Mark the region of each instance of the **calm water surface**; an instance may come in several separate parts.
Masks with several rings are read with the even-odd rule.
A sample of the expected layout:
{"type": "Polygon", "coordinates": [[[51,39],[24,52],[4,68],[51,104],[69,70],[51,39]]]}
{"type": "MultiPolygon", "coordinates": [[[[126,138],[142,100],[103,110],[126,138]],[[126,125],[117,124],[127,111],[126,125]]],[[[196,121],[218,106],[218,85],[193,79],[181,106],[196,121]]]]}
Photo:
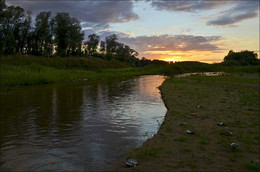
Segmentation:
{"type": "Polygon", "coordinates": [[[110,167],[114,164],[127,152],[133,148],[141,145],[144,141],[153,136],[157,131],[165,116],[166,110],[157,87],[161,85],[165,78],[162,76],[141,76],[133,79],[125,80],[108,80],[66,83],[52,85],[19,87],[13,87],[9,89],[1,89],[0,96],[1,137],[0,141],[1,157],[0,161],[1,169],[7,169],[23,171],[33,170],[34,171],[83,171],[104,170],[110,167]]]}

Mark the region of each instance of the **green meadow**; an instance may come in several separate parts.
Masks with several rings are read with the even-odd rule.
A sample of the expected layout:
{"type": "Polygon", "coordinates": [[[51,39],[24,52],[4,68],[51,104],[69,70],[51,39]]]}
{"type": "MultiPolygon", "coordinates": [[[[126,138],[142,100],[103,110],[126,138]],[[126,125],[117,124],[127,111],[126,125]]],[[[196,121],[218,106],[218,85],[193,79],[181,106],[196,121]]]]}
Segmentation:
{"type": "Polygon", "coordinates": [[[192,64],[194,65],[178,63],[161,65],[150,65],[143,67],[136,67],[132,64],[131,64],[113,59],[107,60],[99,58],[67,57],[40,57],[32,56],[13,55],[0,58],[0,73],[1,77],[0,84],[1,87],[12,86],[32,85],[39,84],[45,84],[59,82],[64,82],[76,80],[87,80],[105,78],[118,78],[145,75],[158,74],[170,76],[176,74],[191,72],[209,72],[222,71],[230,73],[255,73],[259,72],[259,66],[222,66],[215,64],[192,64]]]}

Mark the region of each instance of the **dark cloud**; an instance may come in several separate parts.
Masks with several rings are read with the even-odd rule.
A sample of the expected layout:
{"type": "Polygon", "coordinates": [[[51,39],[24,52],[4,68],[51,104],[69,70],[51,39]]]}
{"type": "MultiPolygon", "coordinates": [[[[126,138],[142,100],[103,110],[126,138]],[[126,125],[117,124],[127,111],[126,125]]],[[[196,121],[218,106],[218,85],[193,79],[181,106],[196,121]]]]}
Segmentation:
{"type": "Polygon", "coordinates": [[[217,25],[219,26],[232,25],[241,21],[252,18],[257,17],[259,13],[259,1],[249,1],[251,2],[245,1],[240,1],[236,6],[228,10],[224,11],[221,12],[221,16],[220,14],[217,18],[209,20],[207,23],[207,25],[217,25]]]}
{"type": "Polygon", "coordinates": [[[159,35],[157,36],[150,36],[128,37],[120,37],[120,39],[119,40],[129,45],[138,51],[193,51],[191,50],[200,51],[215,51],[222,50],[221,48],[217,46],[216,42],[222,40],[222,37],[218,36],[206,36],[184,35],[159,35]]]}
{"type": "Polygon", "coordinates": [[[105,39],[105,37],[110,36],[113,34],[116,34],[118,38],[129,37],[130,35],[129,34],[118,31],[101,31],[96,34],[100,35],[101,39],[105,39]]]}
{"type": "MultiPolygon", "coordinates": [[[[139,52],[139,58],[144,57],[151,59],[165,59],[172,58],[176,61],[181,60],[198,60],[203,61],[202,57],[205,56],[205,53],[216,53],[220,53],[225,49],[221,48],[222,43],[221,42],[223,38],[219,36],[207,36],[185,35],[160,35],[156,36],[150,36],[128,37],[123,37],[118,40],[128,45],[132,48],[139,52]],[[193,52],[201,52],[197,53],[193,54],[193,52]],[[199,58],[195,56],[199,56],[199,58]]],[[[221,61],[219,59],[212,61],[221,61]]],[[[211,58],[208,55],[207,58],[211,58]]],[[[216,59],[213,56],[212,59],[216,59]]]]}
{"type": "Polygon", "coordinates": [[[204,0],[189,0],[191,1],[175,0],[171,1],[167,0],[163,0],[161,1],[153,1],[152,0],[151,5],[158,10],[178,11],[195,12],[195,11],[212,9],[222,5],[225,5],[230,2],[226,1],[222,1],[204,0]]]}
{"type": "Polygon", "coordinates": [[[106,37],[113,35],[111,34],[116,34],[118,38],[123,37],[127,37],[131,36],[129,34],[118,31],[110,31],[110,29],[108,28],[106,29],[100,30],[98,31],[94,29],[88,29],[84,30],[85,36],[84,40],[87,40],[89,35],[92,34],[96,34],[101,37],[99,38],[104,41],[106,37]]]}
{"type": "Polygon", "coordinates": [[[259,1],[257,0],[249,0],[245,1],[241,0],[235,0],[231,1],[225,0],[218,1],[212,0],[193,0],[187,1],[177,0],[171,1],[167,0],[163,0],[161,1],[153,1],[152,0],[151,5],[158,10],[176,11],[193,12],[194,12],[219,8],[226,7],[230,6],[230,9],[223,11],[222,11],[218,14],[216,14],[217,17],[210,19],[207,21],[207,25],[220,25],[218,26],[232,25],[246,19],[253,18],[257,16],[259,12],[259,1]]]}
{"type": "Polygon", "coordinates": [[[138,19],[138,15],[133,12],[133,1],[61,1],[57,0],[53,1],[46,1],[30,0],[16,1],[8,0],[5,2],[9,5],[18,5],[22,7],[27,10],[31,10],[34,15],[42,11],[50,11],[54,14],[58,12],[69,12],[71,16],[76,18],[83,22],[85,22],[82,27],[92,27],[100,29],[101,28],[108,28],[110,23],[120,23],[127,22],[138,19]]]}
{"type": "Polygon", "coordinates": [[[146,52],[181,51],[201,51],[218,52],[224,50],[219,46],[222,46],[220,42],[224,39],[220,36],[207,36],[185,35],[166,35],[144,36],[132,37],[127,33],[125,33],[117,31],[112,31],[108,29],[102,30],[104,31],[95,32],[95,30],[92,29],[86,30],[85,35],[85,40],[89,34],[95,33],[99,35],[102,41],[106,39],[104,38],[113,34],[116,34],[118,38],[118,41],[130,46],[132,48],[136,50],[141,56],[146,52]]]}

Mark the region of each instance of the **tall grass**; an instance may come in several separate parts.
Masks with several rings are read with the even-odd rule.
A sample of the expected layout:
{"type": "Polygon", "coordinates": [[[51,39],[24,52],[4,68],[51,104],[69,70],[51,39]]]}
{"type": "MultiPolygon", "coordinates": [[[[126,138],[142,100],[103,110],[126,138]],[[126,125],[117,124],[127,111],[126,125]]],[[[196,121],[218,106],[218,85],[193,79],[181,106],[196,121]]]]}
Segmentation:
{"type": "Polygon", "coordinates": [[[154,71],[151,73],[158,73],[168,75],[178,74],[182,73],[201,72],[216,72],[221,71],[229,73],[259,73],[260,71],[260,67],[258,66],[223,66],[211,64],[193,65],[180,64],[176,63],[176,64],[163,65],[153,66],[147,66],[146,69],[149,70],[154,71]]]}
{"type": "Polygon", "coordinates": [[[86,79],[112,78],[130,77],[139,75],[146,74],[146,72],[141,72],[144,71],[137,68],[127,68],[109,69],[105,69],[97,71],[86,70],[82,69],[59,69],[47,67],[35,63],[28,65],[22,65],[18,66],[6,64],[1,64],[0,72],[1,72],[0,86],[8,86],[27,85],[42,84],[58,82],[86,79]]]}
{"type": "Polygon", "coordinates": [[[84,69],[93,70],[101,68],[120,68],[133,66],[128,63],[119,61],[113,59],[109,60],[105,60],[100,58],[94,58],[96,57],[91,58],[81,57],[44,57],[34,56],[28,55],[30,56],[25,56],[18,54],[14,54],[16,55],[13,55],[2,57],[0,59],[1,64],[22,65],[38,64],[46,67],[50,67],[60,69],[84,69]]]}
{"type": "Polygon", "coordinates": [[[115,60],[105,60],[97,58],[78,58],[80,57],[57,58],[28,56],[14,55],[12,56],[4,57],[0,57],[0,87],[6,86],[25,85],[42,84],[75,80],[82,79],[114,78],[137,76],[139,75],[156,74],[171,75],[190,72],[211,72],[218,71],[242,73],[259,73],[259,66],[234,67],[230,66],[223,66],[206,64],[200,65],[175,64],[163,65],[154,65],[138,68],[133,66],[133,65],[115,60]]]}

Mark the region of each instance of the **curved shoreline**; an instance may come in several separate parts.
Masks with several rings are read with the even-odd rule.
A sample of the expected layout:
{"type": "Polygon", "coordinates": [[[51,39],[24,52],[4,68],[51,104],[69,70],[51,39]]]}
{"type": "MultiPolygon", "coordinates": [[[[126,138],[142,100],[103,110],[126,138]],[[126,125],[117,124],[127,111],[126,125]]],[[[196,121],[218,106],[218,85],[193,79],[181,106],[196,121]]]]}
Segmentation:
{"type": "Polygon", "coordinates": [[[142,146],[133,150],[128,153],[115,165],[107,171],[190,171],[197,170],[201,171],[218,170],[244,170],[259,169],[258,149],[259,145],[259,122],[259,114],[259,102],[257,102],[259,95],[259,78],[245,75],[234,75],[222,77],[206,77],[199,76],[184,78],[167,78],[160,87],[161,96],[167,109],[164,121],[159,129],[157,134],[152,138],[147,140],[142,146]],[[128,157],[136,159],[139,163],[138,167],[130,168],[125,168],[124,164],[128,157]],[[225,126],[232,132],[232,136],[221,135],[228,129],[216,125],[219,121],[224,121],[225,126]],[[239,148],[233,150],[229,145],[233,142],[237,143],[239,148]],[[186,133],[187,129],[192,130],[196,133],[192,135],[186,133]],[[247,104],[240,100],[246,97],[247,104]]]}

